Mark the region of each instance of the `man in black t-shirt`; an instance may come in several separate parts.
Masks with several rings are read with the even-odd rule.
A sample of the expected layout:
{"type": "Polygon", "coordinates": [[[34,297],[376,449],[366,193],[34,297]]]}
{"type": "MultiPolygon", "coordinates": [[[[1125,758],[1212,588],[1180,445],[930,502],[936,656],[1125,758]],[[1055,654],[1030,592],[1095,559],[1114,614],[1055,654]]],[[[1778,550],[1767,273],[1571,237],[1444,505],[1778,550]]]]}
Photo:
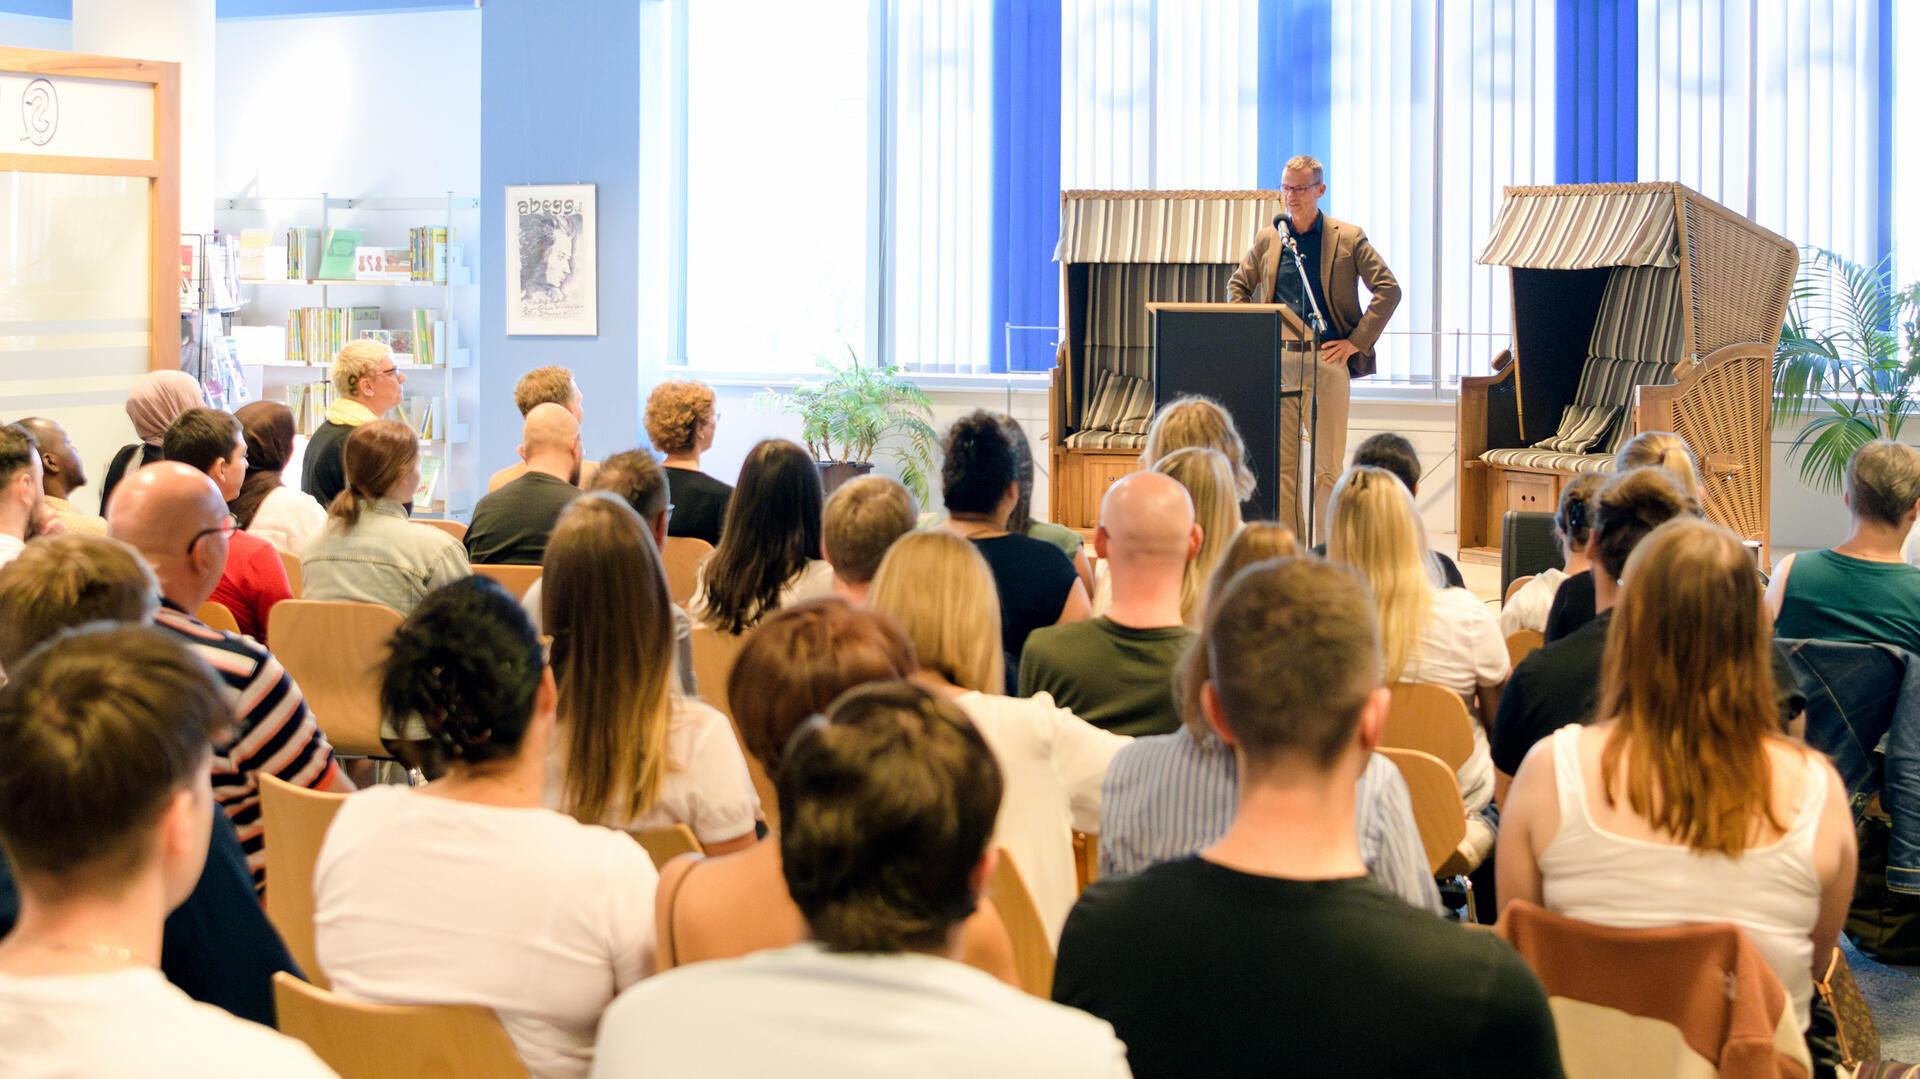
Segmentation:
{"type": "Polygon", "coordinates": [[[1066,923],[1059,949],[1053,998],[1108,1020],[1126,1045],[1134,1076],[1360,1075],[1558,1078],[1562,1073],[1552,1016],[1539,981],[1502,941],[1446,923],[1397,899],[1368,880],[1355,837],[1355,785],[1383,729],[1389,703],[1372,607],[1364,582],[1350,567],[1303,559],[1258,564],[1236,575],[1210,617],[1204,639],[1209,675],[1200,703],[1211,728],[1234,748],[1241,779],[1238,810],[1228,833],[1198,856],[1096,883],[1085,892],[1066,923]]]}
{"type": "Polygon", "coordinates": [[[583,459],[579,425],[567,408],[544,402],[530,411],[525,420],[520,453],[526,465],[526,473],[480,499],[464,541],[472,564],[541,565],[547,541],[563,510],[581,493],[578,484],[583,459]]]}

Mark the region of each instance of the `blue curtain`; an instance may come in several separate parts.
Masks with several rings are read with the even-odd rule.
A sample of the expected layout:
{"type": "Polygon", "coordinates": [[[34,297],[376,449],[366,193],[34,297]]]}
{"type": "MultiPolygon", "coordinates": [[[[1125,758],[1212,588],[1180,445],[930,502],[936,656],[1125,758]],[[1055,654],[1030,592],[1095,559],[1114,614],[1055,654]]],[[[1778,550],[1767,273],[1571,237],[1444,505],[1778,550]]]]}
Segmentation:
{"type": "Polygon", "coordinates": [[[1638,0],[1556,0],[1556,183],[1630,182],[1638,179],[1638,0]]]}
{"type": "Polygon", "coordinates": [[[1326,163],[1332,156],[1331,125],[1333,90],[1332,0],[1261,0],[1259,14],[1258,116],[1257,183],[1264,188],[1279,188],[1285,162],[1297,154],[1309,154],[1326,163]]]}
{"type": "Polygon", "coordinates": [[[1006,326],[1058,326],[1059,270],[1052,257],[1058,239],[1061,159],[1061,0],[994,0],[993,247],[989,326],[993,372],[1044,371],[1054,366],[1053,332],[1015,330],[1008,334],[1006,326]]]}

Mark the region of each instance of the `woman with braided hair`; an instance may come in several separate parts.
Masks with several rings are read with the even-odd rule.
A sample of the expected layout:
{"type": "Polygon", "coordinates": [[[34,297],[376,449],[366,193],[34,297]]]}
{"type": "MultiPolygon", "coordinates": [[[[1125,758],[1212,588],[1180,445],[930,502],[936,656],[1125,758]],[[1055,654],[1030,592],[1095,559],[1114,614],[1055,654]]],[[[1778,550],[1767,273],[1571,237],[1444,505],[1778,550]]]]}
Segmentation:
{"type": "Polygon", "coordinates": [[[598,1017],[615,994],[655,970],[653,898],[658,876],[646,852],[624,834],[542,808],[548,751],[554,733],[557,693],[542,643],[517,601],[489,578],[469,577],[437,589],[420,602],[393,637],[381,684],[382,717],[396,729],[424,729],[429,764],[445,771],[428,787],[376,786],[344,803],[328,832],[314,874],[316,954],[335,992],[351,999],[396,1004],[476,1003],[497,1013],[531,1076],[584,1077],[589,1070],[598,1017]]]}

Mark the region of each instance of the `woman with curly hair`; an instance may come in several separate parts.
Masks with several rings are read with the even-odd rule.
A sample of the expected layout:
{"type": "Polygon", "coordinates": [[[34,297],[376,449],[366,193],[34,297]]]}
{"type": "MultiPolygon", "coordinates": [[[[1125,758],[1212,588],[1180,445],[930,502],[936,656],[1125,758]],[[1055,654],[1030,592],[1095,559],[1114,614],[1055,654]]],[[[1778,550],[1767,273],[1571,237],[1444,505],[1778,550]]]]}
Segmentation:
{"type": "Polygon", "coordinates": [[[700,470],[700,456],[713,445],[717,421],[714,392],[702,382],[677,380],[658,383],[649,396],[645,412],[645,427],[654,447],[665,455],[664,467],[668,476],[671,510],[668,527],[668,536],[696,538],[718,547],[733,488],[700,470]]]}

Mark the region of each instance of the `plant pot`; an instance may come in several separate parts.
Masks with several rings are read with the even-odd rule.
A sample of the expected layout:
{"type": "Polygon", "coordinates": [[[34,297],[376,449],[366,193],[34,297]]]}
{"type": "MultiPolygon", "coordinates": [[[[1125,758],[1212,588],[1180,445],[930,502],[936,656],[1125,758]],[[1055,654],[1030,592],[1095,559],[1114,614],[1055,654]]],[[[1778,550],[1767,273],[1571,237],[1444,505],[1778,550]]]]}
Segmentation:
{"type": "Polygon", "coordinates": [[[829,495],[845,482],[870,474],[875,466],[870,462],[816,461],[820,474],[824,492],[829,495]]]}

